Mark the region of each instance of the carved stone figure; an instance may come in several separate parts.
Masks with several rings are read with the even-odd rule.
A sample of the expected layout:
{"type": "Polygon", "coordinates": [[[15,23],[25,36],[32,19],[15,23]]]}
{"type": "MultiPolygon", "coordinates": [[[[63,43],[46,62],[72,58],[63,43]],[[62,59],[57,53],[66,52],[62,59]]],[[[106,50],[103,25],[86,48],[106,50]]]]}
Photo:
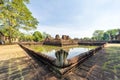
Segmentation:
{"type": "Polygon", "coordinates": [[[68,65],[67,56],[68,56],[68,52],[67,52],[62,49],[60,50],[55,53],[56,59],[56,65],[60,67],[63,67],[68,65]]]}

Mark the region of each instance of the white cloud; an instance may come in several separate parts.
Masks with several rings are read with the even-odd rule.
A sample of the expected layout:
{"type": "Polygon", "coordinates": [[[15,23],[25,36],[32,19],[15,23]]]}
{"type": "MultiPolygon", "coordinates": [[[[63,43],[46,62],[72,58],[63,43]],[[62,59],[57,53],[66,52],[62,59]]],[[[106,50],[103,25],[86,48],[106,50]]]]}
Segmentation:
{"type": "Polygon", "coordinates": [[[102,16],[99,16],[95,22],[93,24],[94,27],[93,28],[97,27],[95,28],[99,29],[103,29],[106,30],[116,28],[120,28],[120,14],[119,16],[120,13],[110,12],[112,13],[109,12],[107,14],[105,13],[100,15],[102,16]]]}
{"type": "Polygon", "coordinates": [[[120,9],[119,9],[120,7],[119,2],[120,4],[120,0],[82,0],[84,1],[79,0],[75,0],[71,1],[67,0],[64,2],[64,0],[58,1],[48,1],[46,4],[46,0],[38,0],[38,3],[33,0],[33,2],[37,3],[37,5],[31,6],[28,7],[32,8],[31,11],[33,10],[33,14],[38,18],[40,22],[39,25],[38,30],[49,33],[53,36],[57,35],[55,34],[60,34],[60,35],[64,34],[69,35],[72,37],[85,37],[92,36],[92,33],[97,29],[106,30],[116,28],[120,28],[120,9]],[[37,6],[34,8],[32,7],[37,6]]]}
{"type": "Polygon", "coordinates": [[[77,38],[86,37],[91,37],[92,36],[92,32],[93,32],[89,27],[86,31],[86,29],[82,29],[79,27],[75,27],[71,25],[70,27],[70,24],[67,28],[65,25],[61,25],[61,27],[57,26],[42,26],[42,25],[38,27],[38,30],[43,32],[47,32],[48,33],[54,37],[56,34],[63,35],[68,35],[72,38],[79,37],[77,38]]]}

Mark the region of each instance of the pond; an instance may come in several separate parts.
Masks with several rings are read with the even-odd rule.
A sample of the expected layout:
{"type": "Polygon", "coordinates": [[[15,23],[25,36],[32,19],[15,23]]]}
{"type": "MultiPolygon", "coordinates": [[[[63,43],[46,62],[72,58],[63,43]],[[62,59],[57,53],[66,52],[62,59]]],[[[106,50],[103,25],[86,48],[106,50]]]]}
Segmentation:
{"type": "Polygon", "coordinates": [[[36,51],[37,52],[41,52],[43,54],[56,58],[55,56],[55,52],[61,49],[62,49],[68,52],[69,54],[67,58],[68,59],[69,59],[80,54],[84,52],[86,52],[97,47],[98,46],[71,46],[61,47],[53,46],[39,45],[29,45],[31,46],[26,46],[36,51]]]}

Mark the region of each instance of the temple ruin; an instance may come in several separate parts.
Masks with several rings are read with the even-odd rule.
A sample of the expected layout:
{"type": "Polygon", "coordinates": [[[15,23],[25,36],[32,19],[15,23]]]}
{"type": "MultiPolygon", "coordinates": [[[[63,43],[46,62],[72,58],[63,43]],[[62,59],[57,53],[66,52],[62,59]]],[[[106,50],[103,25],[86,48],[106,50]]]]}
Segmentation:
{"type": "Polygon", "coordinates": [[[78,43],[78,42],[72,39],[67,35],[62,35],[62,36],[61,38],[58,34],[54,37],[56,38],[54,38],[47,36],[43,43],[45,45],[49,45],[60,46],[73,45],[77,45],[78,43]]]}

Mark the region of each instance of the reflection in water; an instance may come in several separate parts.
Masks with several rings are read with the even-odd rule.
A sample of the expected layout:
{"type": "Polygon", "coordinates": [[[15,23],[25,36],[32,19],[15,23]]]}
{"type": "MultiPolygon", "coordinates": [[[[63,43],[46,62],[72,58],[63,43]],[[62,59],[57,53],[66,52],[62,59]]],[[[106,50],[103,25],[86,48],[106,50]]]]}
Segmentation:
{"type": "Polygon", "coordinates": [[[67,58],[68,58],[68,59],[73,57],[84,52],[88,51],[90,49],[86,48],[82,48],[78,47],[80,48],[70,48],[69,50],[69,54],[67,58]]]}
{"type": "Polygon", "coordinates": [[[68,59],[80,54],[81,53],[86,52],[96,47],[97,46],[71,46],[67,47],[69,46],[65,47],[61,47],[51,46],[41,46],[33,45],[35,46],[31,45],[33,46],[28,46],[38,52],[40,52],[46,55],[51,56],[55,58],[56,58],[55,53],[57,51],[61,49],[62,49],[68,52],[69,53],[67,57],[67,59],[68,59]]]}

